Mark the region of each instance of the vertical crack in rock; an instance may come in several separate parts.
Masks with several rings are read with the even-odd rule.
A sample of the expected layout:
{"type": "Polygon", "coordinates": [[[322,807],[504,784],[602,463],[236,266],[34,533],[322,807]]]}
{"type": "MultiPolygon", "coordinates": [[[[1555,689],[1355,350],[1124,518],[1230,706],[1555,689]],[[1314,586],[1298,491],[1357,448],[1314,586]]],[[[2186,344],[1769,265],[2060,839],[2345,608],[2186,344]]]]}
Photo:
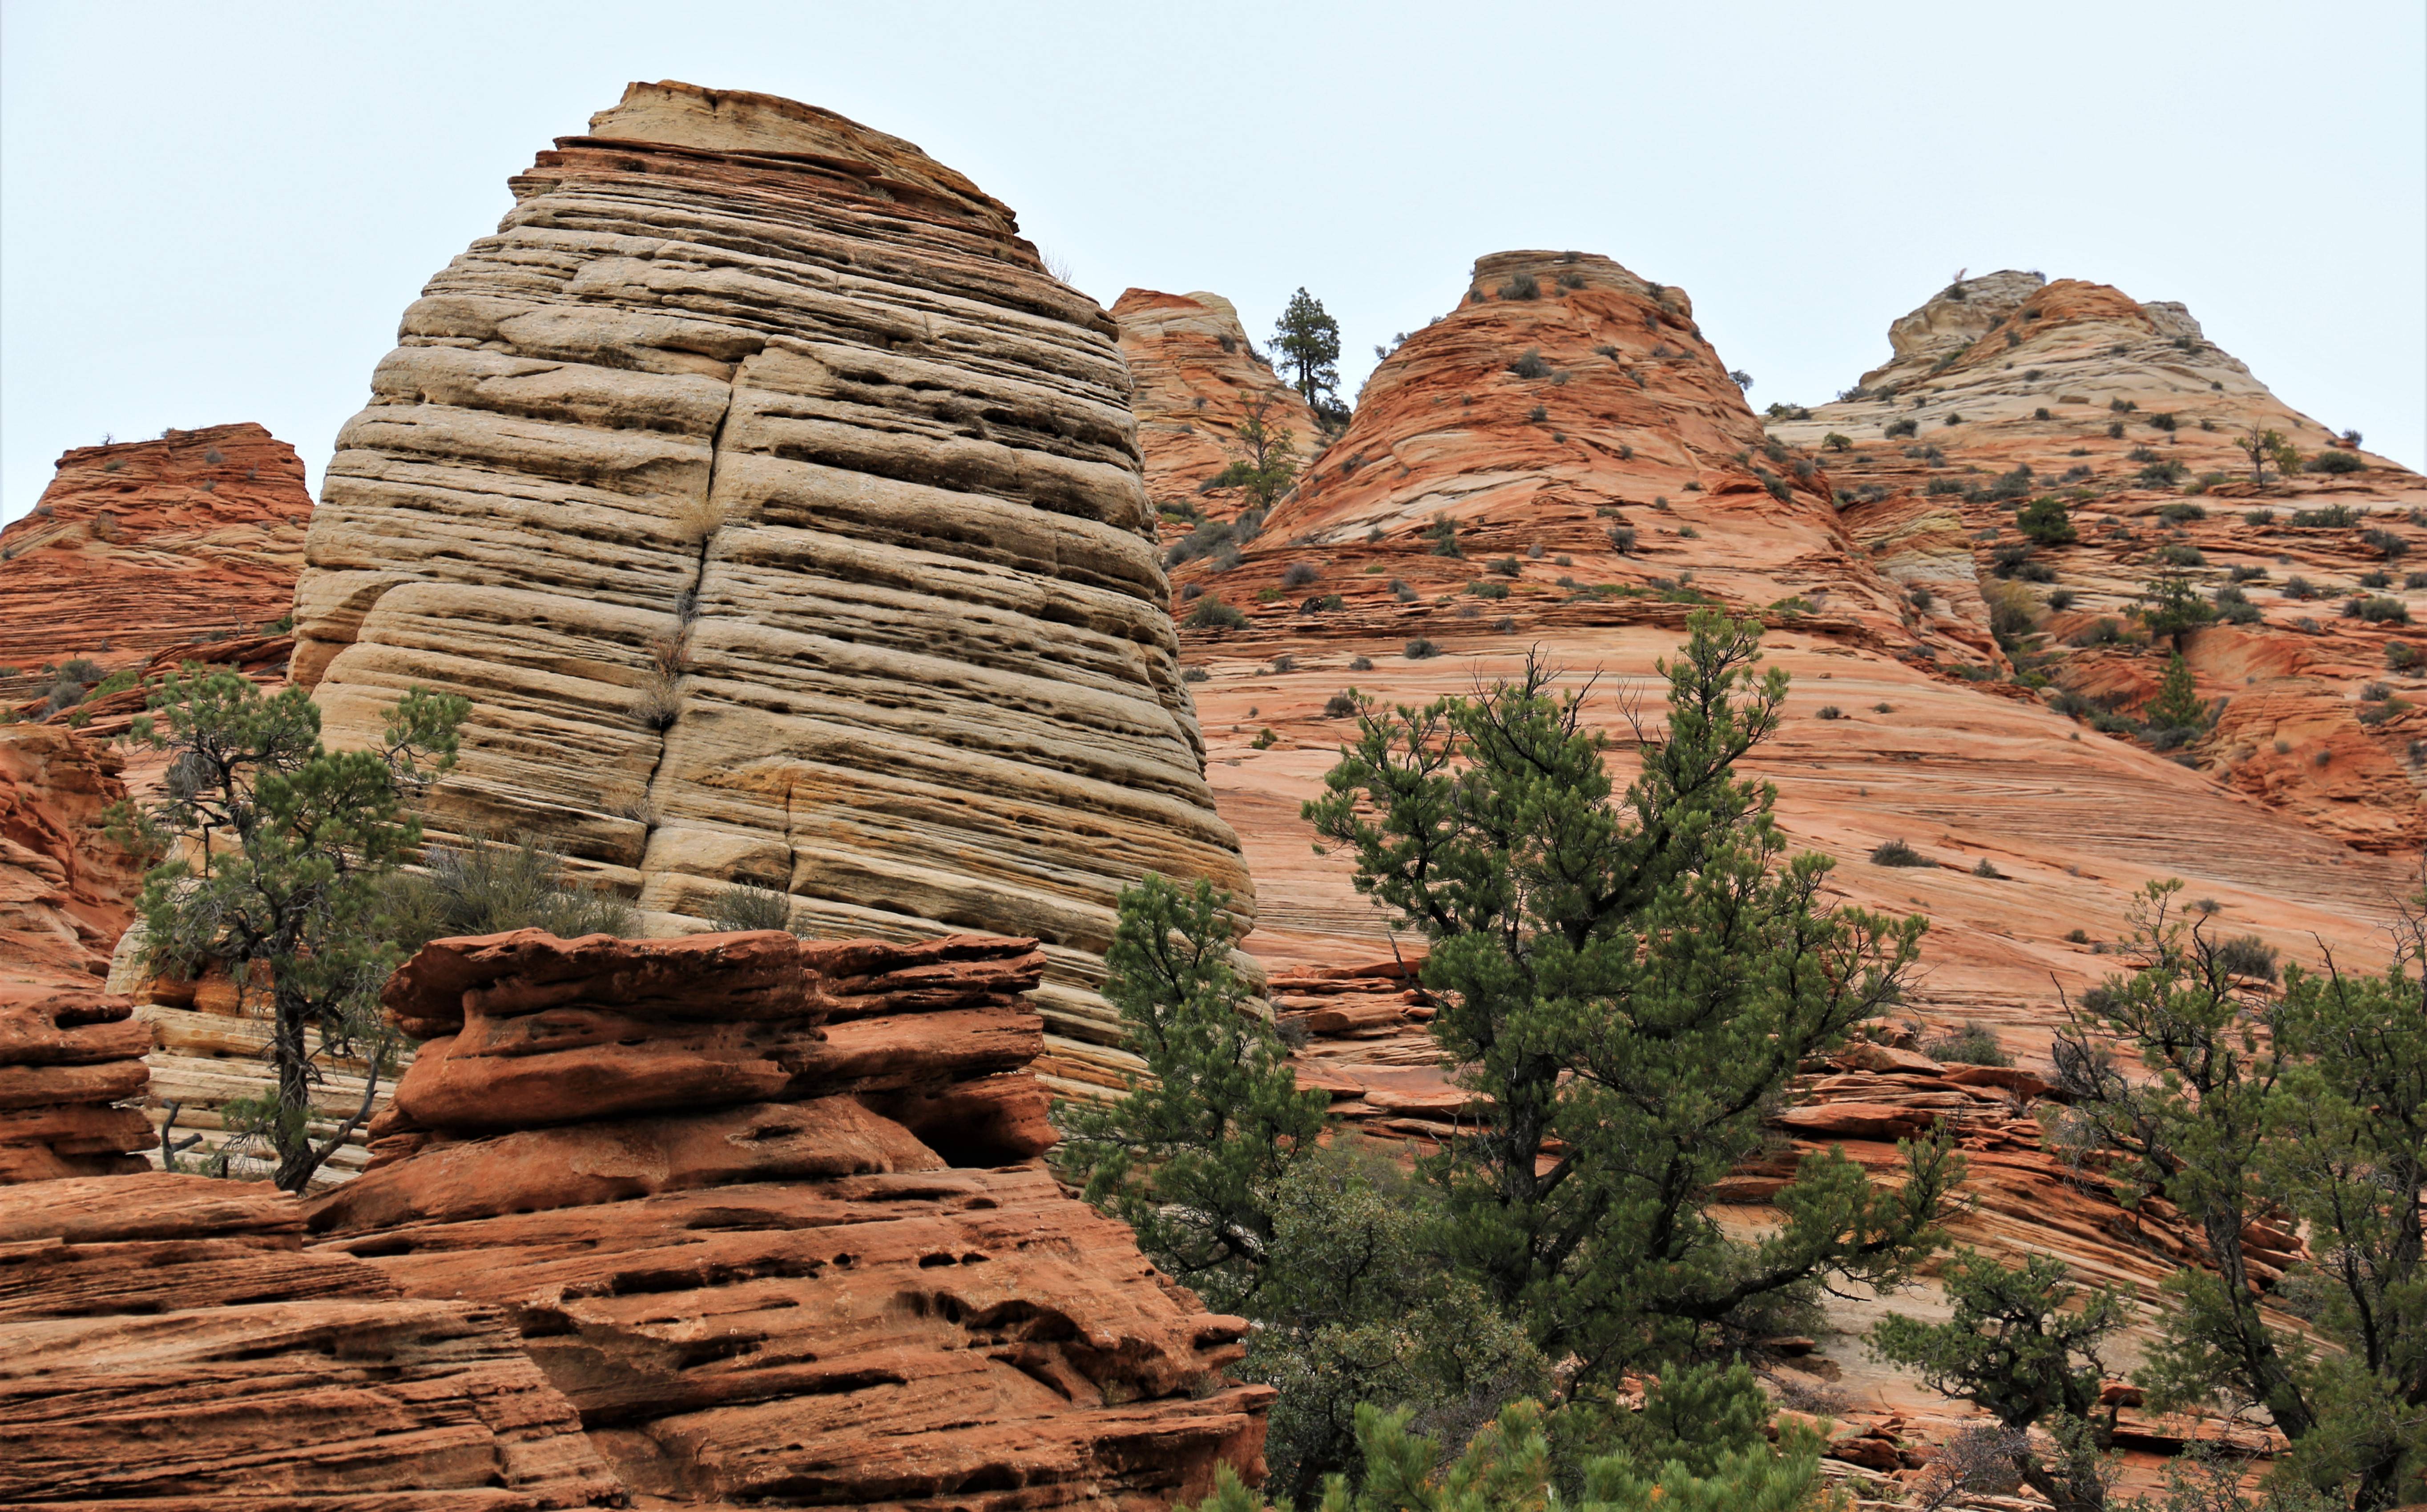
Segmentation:
{"type": "Polygon", "coordinates": [[[384,707],[415,682],[470,698],[463,767],[432,797],[432,834],[532,829],[642,904],[654,929],[690,928],[735,880],[789,890],[796,924],[819,934],[915,939],[968,930],[1038,936],[1048,952],[1046,1073],[1066,1089],[1116,1086],[1126,1065],[1117,1016],[1097,993],[1119,889],[1148,871],[1211,879],[1254,909],[1235,835],[1214,812],[1140,468],[1128,371],[1106,313],[1049,276],[1008,209],[909,144],[788,100],[644,84],[514,179],[515,207],[428,285],[332,460],[300,587],[296,681],[315,688],[333,740],[366,740],[384,707]],[[658,643],[689,597],[678,688],[664,691],[658,643]],[[696,497],[718,522],[704,543],[684,521],[696,497]]]}

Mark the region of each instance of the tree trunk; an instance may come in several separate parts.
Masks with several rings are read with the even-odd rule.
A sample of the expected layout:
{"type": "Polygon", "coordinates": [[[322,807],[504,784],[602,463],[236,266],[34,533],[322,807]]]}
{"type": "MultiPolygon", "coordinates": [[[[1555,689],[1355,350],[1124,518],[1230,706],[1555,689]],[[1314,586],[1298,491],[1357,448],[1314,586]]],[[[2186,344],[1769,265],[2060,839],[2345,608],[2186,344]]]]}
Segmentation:
{"type": "Polygon", "coordinates": [[[310,1129],[310,1068],[305,1033],[307,1012],[301,995],[283,979],[273,984],[273,1060],[280,1107],[272,1126],[272,1138],[278,1156],[273,1180],[281,1189],[301,1195],[318,1162],[314,1156],[310,1129]]]}

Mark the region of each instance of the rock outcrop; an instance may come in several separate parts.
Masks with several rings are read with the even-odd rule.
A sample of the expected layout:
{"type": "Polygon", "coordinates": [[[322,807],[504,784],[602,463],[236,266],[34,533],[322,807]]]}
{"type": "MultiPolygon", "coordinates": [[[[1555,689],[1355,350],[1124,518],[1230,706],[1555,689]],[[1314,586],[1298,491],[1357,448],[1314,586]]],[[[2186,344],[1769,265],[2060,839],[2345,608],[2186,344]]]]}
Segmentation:
{"type": "Polygon", "coordinates": [[[513,180],[515,208],[428,285],[332,461],[299,592],[295,680],[315,690],[337,742],[364,740],[402,688],[419,682],[470,697],[463,767],[435,798],[434,831],[532,828],[640,901],[659,929],[692,926],[735,881],[784,889],[802,931],[917,939],[968,929],[1032,935],[1046,942],[1052,1070],[1071,1082],[1116,1082],[1118,1020],[1095,993],[1117,890],[1148,870],[1212,878],[1252,907],[1234,837],[1211,808],[1196,717],[1180,672],[1113,321],[1047,273],[1007,208],[907,143],[791,101],[671,84],[641,85],[513,180]]]}
{"type": "Polygon", "coordinates": [[[1322,449],[1316,419],[1302,397],[1259,357],[1229,299],[1203,291],[1181,295],[1131,287],[1122,294],[1111,311],[1133,383],[1132,401],[1149,496],[1158,508],[1197,512],[1217,519],[1235,512],[1239,502],[1233,490],[1207,496],[1206,485],[1244,454],[1236,440],[1239,425],[1258,412],[1268,429],[1289,431],[1298,458],[1308,459],[1322,449]]]}
{"type": "Polygon", "coordinates": [[[1249,633],[1287,641],[1344,635],[1429,640],[1456,653],[1490,637],[1662,617],[1680,623],[1694,603],[1720,600],[1860,638],[1878,648],[1977,662],[1984,640],[1914,631],[1892,582],[1877,573],[1837,521],[1827,476],[1811,460],[1770,447],[1725,364],[1702,337],[1684,290],[1651,283],[1597,254],[1503,252],[1477,260],[1465,302],[1410,335],[1366,380],[1351,422],[1273,511],[1235,569],[1217,560],[1193,561],[1174,573],[1186,594],[1210,593],[1250,614],[1249,633]]]}
{"type": "Polygon", "coordinates": [[[323,1249],[358,1255],[407,1295],[500,1309],[634,1491],[685,1501],[1122,1507],[1204,1494],[1218,1462],[1254,1469],[1270,1389],[1222,1384],[1245,1323],[1210,1314],[1151,1270],[1126,1231],[1062,1195],[1035,1157],[1051,1141],[1041,1090],[1025,1067],[1042,1044],[1042,1023],[1020,1000],[1045,968],[1034,941],[955,937],[908,947],[864,941],[803,943],[778,932],[643,942],[520,934],[433,944],[392,981],[385,1000],[403,1028],[431,1037],[381,1125],[372,1169],[321,1203],[310,1220],[323,1249]]]}
{"type": "Polygon", "coordinates": [[[2181,304],[2138,303],[2108,285],[2007,271],[1950,285],[1891,327],[1892,359],[1832,404],[1773,411],[1771,436],[1825,457],[1850,528],[1891,575],[1920,593],[1930,621],[1979,615],[1983,593],[2006,605],[2007,637],[2039,676],[2102,708],[2133,714],[2156,692],[2166,650],[2131,634],[2131,610],[2152,577],[2174,571],[2239,617],[2186,637],[2183,648],[2204,698],[2222,705],[2208,733],[2181,751],[2214,779],[2359,848],[2393,854],[2427,840],[2427,480],[2284,404],[2238,360],[2214,346],[2181,304]],[[2017,530],[2016,508],[2043,496],[2066,499],[2077,541],[2034,545],[2017,530]],[[2261,480],[2239,440],[2276,430],[2302,457],[2288,478],[2271,461],[2261,480]]]}
{"type": "Polygon", "coordinates": [[[136,866],[103,832],[103,811],[123,794],[115,754],[62,728],[0,724],[0,1184],[142,1169],[153,1132],[138,1105],[147,1086],[150,1036],[126,1000],[104,991],[111,950],[129,919],[138,881],[136,866]]]}
{"type": "Polygon", "coordinates": [[[297,453],[255,423],[167,431],[160,439],[73,448],[60,456],[56,478],[32,511],[0,528],[0,699],[13,704],[44,692],[57,680],[42,669],[83,657],[111,671],[140,665],[158,651],[215,637],[247,638],[289,611],[312,505],[297,453]]]}
{"type": "MultiPolygon", "coordinates": [[[[400,1027],[428,1041],[380,1125],[370,1170],[310,1203],[258,1185],[165,1173],[37,1182],[0,1195],[0,1500],[307,1508],[819,1505],[1124,1512],[1210,1494],[1219,1465],[1257,1476],[1270,1388],[1225,1382],[1246,1327],[1156,1274],[1126,1230],[1063,1195],[1037,1157],[1052,1139],[1031,1065],[1044,1035],[1024,1000],[1046,967],[1034,939],[802,942],[780,931],[641,942],[526,932],[432,944],[390,981],[384,1000],[400,1027]]],[[[19,1033],[0,1016],[0,1090],[19,1033]]]]}
{"type": "Polygon", "coordinates": [[[155,1172],[0,1188],[0,1500],[11,1504],[140,1505],[297,1512],[374,1507],[499,1512],[628,1504],[628,1496],[586,1437],[572,1405],[544,1379],[497,1307],[409,1297],[375,1266],[339,1252],[303,1249],[304,1209],[267,1186],[155,1172]]]}

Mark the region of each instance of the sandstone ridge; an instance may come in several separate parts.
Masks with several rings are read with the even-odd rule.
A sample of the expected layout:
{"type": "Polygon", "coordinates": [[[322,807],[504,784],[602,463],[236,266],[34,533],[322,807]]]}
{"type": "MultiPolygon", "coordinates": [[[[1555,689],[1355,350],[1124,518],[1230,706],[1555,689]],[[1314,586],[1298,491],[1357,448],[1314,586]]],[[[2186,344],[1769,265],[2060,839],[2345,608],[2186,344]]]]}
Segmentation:
{"type": "Polygon", "coordinates": [[[375,376],[373,401],[340,435],[299,589],[295,679],[315,690],[337,743],[364,740],[399,690],[416,681],[470,697],[464,765],[434,800],[433,833],[535,828],[642,904],[660,932],[694,927],[733,882],[784,890],[802,932],[914,938],[973,929],[1043,939],[1051,1070],[1071,1083],[1116,1083],[1118,1020],[1094,992],[1117,890],[1148,870],[1212,878],[1253,908],[1235,837],[1211,808],[1193,704],[1182,685],[1113,320],[1046,273],[1006,209],[909,144],[785,100],[644,84],[514,180],[514,210],[431,283],[375,376]]]}
{"type": "Polygon", "coordinates": [[[1132,374],[1132,400],[1149,496],[1158,506],[1197,509],[1217,517],[1235,509],[1235,502],[1223,495],[1206,496],[1206,486],[1243,453],[1236,441],[1239,425],[1261,404],[1267,428],[1289,431],[1301,459],[1319,450],[1317,421],[1303,398],[1257,355],[1230,300],[1202,291],[1178,295],[1132,287],[1123,293],[1110,313],[1120,327],[1120,348],[1132,374]]]}

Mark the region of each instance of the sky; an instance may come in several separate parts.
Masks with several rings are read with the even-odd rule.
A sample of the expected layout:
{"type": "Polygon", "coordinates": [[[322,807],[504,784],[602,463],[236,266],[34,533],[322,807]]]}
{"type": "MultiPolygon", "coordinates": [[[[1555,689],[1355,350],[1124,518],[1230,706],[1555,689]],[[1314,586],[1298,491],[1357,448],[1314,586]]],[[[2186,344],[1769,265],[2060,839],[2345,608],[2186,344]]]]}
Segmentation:
{"type": "Polygon", "coordinates": [[[1017,209],[1026,234],[1107,306],[1129,285],[1226,294],[1261,340],[1295,288],[1309,287],[1342,323],[1348,392],[1373,365],[1373,348],[1453,306],[1475,256],[1513,247],[1592,251],[1686,292],[1723,360],[1754,375],[1753,401],[1820,402],[1887,357],[1886,326],[1963,269],[2033,268],[2115,285],[2138,300],[2178,300],[2286,402],[2410,466],[2427,465],[2427,6],[2352,0],[2327,8],[2207,3],[1530,5],[943,5],[492,0],[385,6],[0,0],[0,521],[31,508],[65,447],[237,420],[261,421],[319,469],[420,285],[510,207],[506,179],[641,78],[766,91],[823,106],[917,143],[1017,209]]]}

